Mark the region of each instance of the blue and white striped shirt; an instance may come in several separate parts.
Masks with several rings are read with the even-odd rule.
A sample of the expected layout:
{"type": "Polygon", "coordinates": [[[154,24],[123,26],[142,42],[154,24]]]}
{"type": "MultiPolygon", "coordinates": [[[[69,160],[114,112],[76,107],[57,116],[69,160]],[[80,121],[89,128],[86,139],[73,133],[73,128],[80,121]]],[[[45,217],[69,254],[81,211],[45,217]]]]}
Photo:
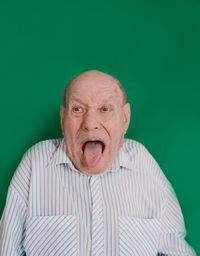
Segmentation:
{"type": "Polygon", "coordinates": [[[184,239],[185,231],[181,210],[172,188],[156,162],[143,145],[133,140],[126,139],[121,147],[115,160],[110,168],[104,173],[92,176],[84,174],[77,170],[67,155],[64,139],[57,139],[38,143],[27,151],[17,169],[10,185],[5,209],[3,213],[0,225],[0,256],[23,255],[31,256],[42,255],[71,255],[96,256],[100,255],[111,256],[121,255],[148,256],[164,255],[173,256],[188,256],[196,254],[184,239]]]}

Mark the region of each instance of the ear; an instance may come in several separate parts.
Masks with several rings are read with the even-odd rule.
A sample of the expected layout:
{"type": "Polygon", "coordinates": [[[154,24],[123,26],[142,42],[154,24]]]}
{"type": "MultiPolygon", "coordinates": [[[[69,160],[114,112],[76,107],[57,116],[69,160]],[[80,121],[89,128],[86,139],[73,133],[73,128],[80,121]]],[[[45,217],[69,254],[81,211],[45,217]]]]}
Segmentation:
{"type": "Polygon", "coordinates": [[[130,109],[130,105],[131,104],[127,103],[123,106],[124,118],[124,132],[125,134],[127,129],[128,129],[130,121],[131,110],[130,109]]]}
{"type": "Polygon", "coordinates": [[[65,108],[62,104],[60,107],[60,121],[62,132],[63,134],[64,128],[64,122],[65,108]]]}

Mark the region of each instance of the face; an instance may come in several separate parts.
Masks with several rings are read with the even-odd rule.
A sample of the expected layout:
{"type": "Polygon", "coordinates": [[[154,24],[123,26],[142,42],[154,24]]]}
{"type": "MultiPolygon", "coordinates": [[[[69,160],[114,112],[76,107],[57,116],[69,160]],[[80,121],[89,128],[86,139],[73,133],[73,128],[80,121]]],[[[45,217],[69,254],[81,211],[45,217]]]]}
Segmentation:
{"type": "Polygon", "coordinates": [[[130,113],[130,107],[128,103],[125,104],[123,100],[123,95],[116,82],[110,75],[95,71],[91,71],[84,73],[75,79],[69,89],[67,106],[61,106],[61,124],[69,156],[77,169],[84,173],[93,174],[103,173],[111,164],[115,158],[120,146],[123,142],[124,135],[129,125],[130,113]]]}

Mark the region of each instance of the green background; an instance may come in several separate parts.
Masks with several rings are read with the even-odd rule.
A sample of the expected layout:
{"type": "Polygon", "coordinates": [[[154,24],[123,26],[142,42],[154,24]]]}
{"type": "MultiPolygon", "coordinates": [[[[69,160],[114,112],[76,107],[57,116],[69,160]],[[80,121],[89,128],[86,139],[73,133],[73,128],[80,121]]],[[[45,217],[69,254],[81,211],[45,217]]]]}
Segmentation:
{"type": "Polygon", "coordinates": [[[62,102],[62,92],[67,80],[79,73],[89,69],[98,69],[109,73],[117,77],[125,87],[132,107],[132,117],[127,136],[142,142],[153,155],[172,184],[175,190],[184,214],[187,231],[187,240],[200,255],[200,164],[199,160],[200,130],[200,0],[194,0],[136,0],[123,0],[79,1],[75,0],[65,1],[4,1],[0,0],[0,97],[1,123],[0,129],[1,139],[0,154],[1,158],[0,177],[0,216],[4,208],[8,186],[15,170],[22,156],[27,149],[38,141],[62,136],[59,121],[59,107],[62,102]]]}

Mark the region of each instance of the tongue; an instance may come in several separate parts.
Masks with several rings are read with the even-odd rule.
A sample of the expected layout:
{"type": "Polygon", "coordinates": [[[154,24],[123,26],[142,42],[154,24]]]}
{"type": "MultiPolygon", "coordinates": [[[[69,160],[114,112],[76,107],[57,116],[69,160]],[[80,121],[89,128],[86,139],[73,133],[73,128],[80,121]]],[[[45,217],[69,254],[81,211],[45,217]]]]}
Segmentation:
{"type": "Polygon", "coordinates": [[[86,164],[90,167],[95,167],[98,162],[100,159],[102,155],[102,143],[100,142],[87,142],[84,148],[84,157],[86,164]]]}

